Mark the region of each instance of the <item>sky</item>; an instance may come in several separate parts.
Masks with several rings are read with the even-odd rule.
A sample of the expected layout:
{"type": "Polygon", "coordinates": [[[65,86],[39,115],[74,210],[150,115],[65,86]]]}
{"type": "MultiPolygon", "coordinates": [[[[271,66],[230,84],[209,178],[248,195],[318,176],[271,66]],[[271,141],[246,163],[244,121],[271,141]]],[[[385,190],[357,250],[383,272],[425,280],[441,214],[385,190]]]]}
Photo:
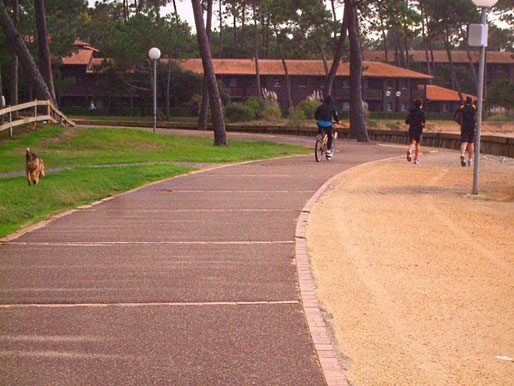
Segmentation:
{"type": "MultiPolygon", "coordinates": [[[[193,14],[191,2],[190,0],[176,0],[177,11],[181,19],[187,21],[191,26],[194,32],[196,31],[193,14]]],[[[174,11],[172,2],[162,9],[160,14],[165,15],[171,13],[174,11]]],[[[213,13],[213,21],[212,19],[214,29],[218,28],[219,22],[217,16],[217,9],[215,9],[213,13]]],[[[341,13],[338,17],[342,17],[342,7],[340,6],[336,10],[336,14],[341,13]]],[[[88,0],[90,6],[93,7],[96,0],[88,0]]]]}

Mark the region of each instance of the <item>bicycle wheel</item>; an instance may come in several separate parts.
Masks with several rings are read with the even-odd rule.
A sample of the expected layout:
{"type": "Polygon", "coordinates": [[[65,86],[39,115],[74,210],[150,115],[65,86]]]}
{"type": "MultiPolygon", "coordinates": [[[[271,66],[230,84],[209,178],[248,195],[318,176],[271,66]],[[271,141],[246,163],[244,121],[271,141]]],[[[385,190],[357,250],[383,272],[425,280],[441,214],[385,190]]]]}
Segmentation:
{"type": "Polygon", "coordinates": [[[320,134],[318,134],[316,138],[315,149],[315,156],[316,162],[320,162],[323,156],[324,151],[323,148],[323,136],[320,134]]]}

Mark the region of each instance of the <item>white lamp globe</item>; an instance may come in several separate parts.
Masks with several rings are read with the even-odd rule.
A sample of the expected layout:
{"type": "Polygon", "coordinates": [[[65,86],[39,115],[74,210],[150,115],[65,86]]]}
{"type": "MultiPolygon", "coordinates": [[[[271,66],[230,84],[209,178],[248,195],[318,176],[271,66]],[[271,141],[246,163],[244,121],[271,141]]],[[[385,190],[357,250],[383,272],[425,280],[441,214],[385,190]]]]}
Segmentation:
{"type": "Polygon", "coordinates": [[[489,7],[487,8],[494,6],[497,2],[499,0],[472,0],[474,4],[478,6],[479,7],[489,7]]]}
{"type": "Polygon", "coordinates": [[[158,48],[154,47],[149,50],[148,54],[150,58],[150,59],[154,60],[158,60],[159,59],[161,55],[161,51],[158,48]]]}
{"type": "Polygon", "coordinates": [[[400,97],[401,96],[401,92],[399,91],[398,91],[395,93],[396,97],[400,97]]]}

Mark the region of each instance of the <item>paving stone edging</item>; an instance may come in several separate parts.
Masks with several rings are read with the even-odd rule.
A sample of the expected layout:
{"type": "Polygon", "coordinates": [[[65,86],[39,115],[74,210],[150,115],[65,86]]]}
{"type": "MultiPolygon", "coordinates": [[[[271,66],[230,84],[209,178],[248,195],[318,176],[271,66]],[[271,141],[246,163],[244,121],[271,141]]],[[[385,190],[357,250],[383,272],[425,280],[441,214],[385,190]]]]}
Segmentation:
{"type": "Polygon", "coordinates": [[[332,177],[323,184],[309,200],[304,207],[298,217],[295,234],[295,256],[301,299],[308,326],[325,379],[328,386],[344,385],[349,386],[350,384],[339,361],[337,352],[332,342],[327,325],[323,317],[315,291],[314,279],[311,268],[307,248],[306,232],[307,222],[312,208],[326,192],[329,188],[336,186],[344,175],[358,168],[375,163],[401,158],[403,156],[396,156],[388,158],[367,162],[348,169],[332,177]]]}

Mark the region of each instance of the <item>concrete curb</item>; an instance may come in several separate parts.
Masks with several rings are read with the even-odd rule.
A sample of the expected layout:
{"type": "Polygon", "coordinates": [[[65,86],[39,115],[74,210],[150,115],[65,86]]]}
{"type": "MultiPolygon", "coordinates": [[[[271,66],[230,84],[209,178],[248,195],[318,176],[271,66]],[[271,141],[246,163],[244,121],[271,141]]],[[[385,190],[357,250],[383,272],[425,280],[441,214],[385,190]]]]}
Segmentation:
{"type": "Polygon", "coordinates": [[[402,158],[404,156],[397,156],[368,162],[355,166],[340,173],[331,178],[324,183],[309,200],[298,217],[295,234],[295,256],[302,306],[304,310],[309,329],[321,367],[326,381],[329,386],[336,385],[350,385],[348,380],[339,361],[336,349],[330,337],[329,330],[321,312],[320,305],[315,292],[315,288],[314,279],[309,261],[309,257],[307,249],[306,230],[308,220],[311,210],[314,205],[329,188],[338,184],[342,176],[358,168],[375,163],[382,162],[394,159],[402,158]]]}

